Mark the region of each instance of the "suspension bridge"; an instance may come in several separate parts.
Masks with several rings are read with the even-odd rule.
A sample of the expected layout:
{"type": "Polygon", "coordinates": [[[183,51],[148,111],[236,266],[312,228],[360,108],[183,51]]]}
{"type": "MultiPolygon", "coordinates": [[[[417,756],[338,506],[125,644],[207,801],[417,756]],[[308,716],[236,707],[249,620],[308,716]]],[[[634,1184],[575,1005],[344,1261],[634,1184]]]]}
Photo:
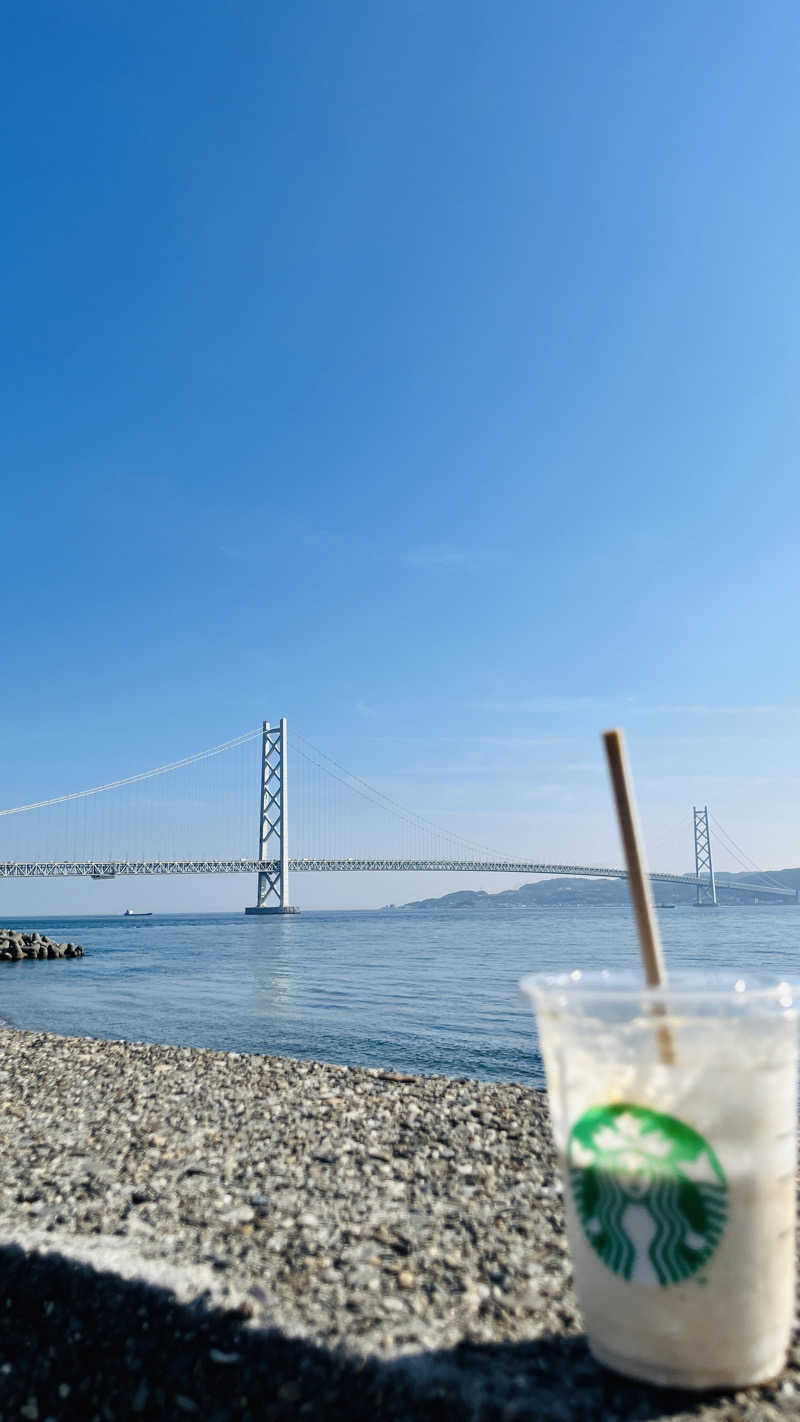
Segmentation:
{"type": "MultiPolygon", "coordinates": [[[[308,854],[289,856],[288,734],[284,717],[276,727],[265,721],[261,728],[181,760],[91,788],[0,810],[0,850],[10,857],[0,861],[0,879],[85,877],[99,882],[139,875],[255,874],[257,901],[244,912],[259,915],[296,913],[289,896],[290,875],[299,872],[456,872],[625,879],[625,868],[539,862],[495,854],[436,825],[393,801],[300,737],[292,739],[298,774],[291,807],[298,810],[297,840],[308,854]],[[171,782],[176,790],[172,795],[153,794],[153,788],[171,782]],[[246,853],[248,838],[257,853],[246,853]],[[381,842],[382,853],[368,851],[381,842]],[[260,748],[260,770],[254,757],[260,748]]],[[[760,900],[798,901],[798,891],[762,874],[751,862],[753,880],[727,880],[714,873],[708,808],[693,808],[695,874],[651,872],[655,882],[692,886],[698,904],[717,904],[719,892],[743,891],[760,900]]],[[[718,827],[729,847],[736,844],[718,827]]]]}

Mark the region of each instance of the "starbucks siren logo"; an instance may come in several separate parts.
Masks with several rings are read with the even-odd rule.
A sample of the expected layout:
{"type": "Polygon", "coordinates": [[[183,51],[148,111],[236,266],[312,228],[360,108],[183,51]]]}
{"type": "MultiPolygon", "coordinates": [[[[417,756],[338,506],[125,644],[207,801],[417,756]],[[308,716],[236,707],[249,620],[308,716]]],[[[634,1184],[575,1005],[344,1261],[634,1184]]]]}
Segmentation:
{"type": "Polygon", "coordinates": [[[591,1108],[578,1119],[570,1135],[567,1155],[572,1194],[587,1240],[610,1270],[628,1280],[665,1286],[690,1277],[710,1259],[724,1231],[727,1211],[727,1185],[721,1165],[708,1143],[691,1127],[677,1119],[637,1105],[617,1104],[591,1108]]]}

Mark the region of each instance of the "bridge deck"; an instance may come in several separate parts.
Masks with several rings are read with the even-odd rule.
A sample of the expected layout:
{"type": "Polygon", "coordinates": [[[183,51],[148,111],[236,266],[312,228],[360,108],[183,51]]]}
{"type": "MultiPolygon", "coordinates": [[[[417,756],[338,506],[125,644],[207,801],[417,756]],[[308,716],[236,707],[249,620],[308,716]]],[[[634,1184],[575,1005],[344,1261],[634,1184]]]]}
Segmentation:
{"type": "MultiPolygon", "coordinates": [[[[0,878],[47,878],[86,877],[102,880],[123,876],[262,873],[277,874],[281,868],[278,860],[235,859],[229,860],[202,859],[195,860],[0,862],[0,878]]],[[[479,860],[460,860],[344,859],[300,858],[289,860],[289,872],[440,872],[507,873],[550,877],[561,876],[617,879],[628,878],[626,869],[575,865],[541,864],[518,860],[483,861],[479,860]]],[[[741,890],[752,894],[795,900],[796,890],[734,880],[730,882],[717,876],[717,890],[741,890]]],[[[651,872],[653,881],[697,886],[696,876],[670,873],[651,872]]]]}

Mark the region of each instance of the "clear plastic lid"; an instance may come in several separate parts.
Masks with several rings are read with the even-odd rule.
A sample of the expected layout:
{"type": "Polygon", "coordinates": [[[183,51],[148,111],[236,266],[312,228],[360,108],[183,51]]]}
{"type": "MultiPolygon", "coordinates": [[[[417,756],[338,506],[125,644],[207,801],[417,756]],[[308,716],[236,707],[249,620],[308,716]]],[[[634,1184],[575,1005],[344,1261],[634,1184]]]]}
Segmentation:
{"type": "Polygon", "coordinates": [[[561,974],[535,974],[524,977],[519,985],[539,1009],[565,1009],[579,1013],[632,1009],[641,1004],[660,1004],[674,1011],[714,1015],[737,1014],[772,1015],[797,1009],[800,998],[800,982],[791,982],[762,974],[742,974],[683,970],[669,975],[667,986],[649,987],[642,980],[641,973],[629,971],[575,969],[561,974]]]}

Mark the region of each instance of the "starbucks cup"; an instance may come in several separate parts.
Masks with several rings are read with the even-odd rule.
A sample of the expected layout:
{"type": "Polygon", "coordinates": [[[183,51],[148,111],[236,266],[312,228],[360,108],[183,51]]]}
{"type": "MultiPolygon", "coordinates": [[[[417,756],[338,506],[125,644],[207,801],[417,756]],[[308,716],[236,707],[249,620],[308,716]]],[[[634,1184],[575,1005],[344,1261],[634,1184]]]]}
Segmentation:
{"type": "Polygon", "coordinates": [[[785,984],[675,976],[667,988],[646,988],[620,975],[576,972],[562,976],[525,978],[520,985],[533,1001],[546,1073],[553,1132],[563,1173],[568,1235],[576,1287],[591,1350],[597,1360],[623,1374],[657,1384],[695,1389],[747,1386],[776,1377],[784,1364],[795,1310],[795,1182],[797,1110],[797,990],[785,984]]]}

